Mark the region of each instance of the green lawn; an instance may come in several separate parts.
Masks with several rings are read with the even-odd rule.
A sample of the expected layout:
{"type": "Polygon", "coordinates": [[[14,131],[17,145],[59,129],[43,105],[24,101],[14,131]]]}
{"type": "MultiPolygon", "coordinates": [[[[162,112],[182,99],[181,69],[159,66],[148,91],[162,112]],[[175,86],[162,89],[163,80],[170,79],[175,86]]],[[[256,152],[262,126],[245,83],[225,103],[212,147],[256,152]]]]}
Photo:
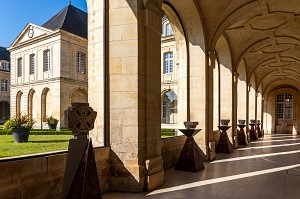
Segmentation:
{"type": "Polygon", "coordinates": [[[72,135],[30,135],[29,137],[29,141],[26,143],[14,143],[12,135],[0,135],[0,158],[7,157],[17,156],[29,154],[33,154],[47,152],[63,150],[67,150],[68,148],[69,139],[73,137],[72,135]]]}

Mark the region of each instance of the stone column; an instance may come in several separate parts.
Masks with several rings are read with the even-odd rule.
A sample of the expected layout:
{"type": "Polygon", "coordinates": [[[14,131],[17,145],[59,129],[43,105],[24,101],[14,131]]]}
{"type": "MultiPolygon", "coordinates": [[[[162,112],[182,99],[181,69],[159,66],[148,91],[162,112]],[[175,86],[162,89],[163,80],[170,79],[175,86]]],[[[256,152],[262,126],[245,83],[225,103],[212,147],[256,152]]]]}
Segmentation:
{"type": "Polygon", "coordinates": [[[232,78],[233,78],[232,95],[232,129],[233,143],[233,147],[234,149],[238,148],[238,143],[237,126],[237,88],[238,78],[239,74],[236,72],[234,72],[232,78]]]}
{"type": "Polygon", "coordinates": [[[208,82],[207,80],[208,85],[207,94],[207,98],[208,103],[207,104],[207,108],[206,112],[207,112],[206,116],[209,117],[205,120],[206,122],[206,130],[208,146],[207,147],[207,152],[208,160],[211,161],[215,159],[216,157],[216,151],[215,153],[216,144],[214,139],[213,130],[214,119],[213,115],[214,109],[214,102],[213,104],[214,98],[214,76],[213,72],[214,68],[219,66],[215,66],[217,56],[214,52],[210,52],[207,58],[206,62],[207,62],[209,67],[207,67],[207,76],[208,82]]]}
{"type": "Polygon", "coordinates": [[[111,190],[129,191],[138,192],[153,189],[163,184],[164,179],[163,162],[161,156],[160,120],[161,110],[160,96],[161,82],[161,57],[160,53],[161,43],[161,19],[164,13],[154,1],[128,0],[110,0],[106,8],[108,21],[108,25],[104,28],[108,34],[106,44],[107,54],[103,56],[103,25],[102,21],[104,1],[94,1],[88,1],[89,21],[89,102],[95,109],[100,117],[96,120],[95,129],[92,133],[92,137],[99,138],[100,142],[104,132],[110,137],[111,155],[111,190]],[[109,76],[106,76],[103,72],[103,59],[108,59],[109,76]],[[109,88],[106,93],[103,89],[104,81],[105,76],[108,79],[109,88]],[[109,107],[104,107],[104,95],[109,95],[109,107]],[[104,130],[104,124],[105,120],[109,119],[109,129],[104,130]],[[109,118],[105,118],[104,111],[109,112],[109,118]]]}

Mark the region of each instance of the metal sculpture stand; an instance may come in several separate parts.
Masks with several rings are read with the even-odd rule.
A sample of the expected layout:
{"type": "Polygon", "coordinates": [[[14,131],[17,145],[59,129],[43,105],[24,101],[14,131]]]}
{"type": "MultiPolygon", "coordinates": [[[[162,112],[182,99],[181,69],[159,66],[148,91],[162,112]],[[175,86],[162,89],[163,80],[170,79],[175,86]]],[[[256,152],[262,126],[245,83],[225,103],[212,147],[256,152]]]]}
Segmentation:
{"type": "Polygon", "coordinates": [[[217,154],[218,153],[227,153],[229,154],[233,152],[233,147],[229,140],[227,133],[227,130],[232,127],[231,126],[223,125],[217,127],[221,130],[220,137],[219,141],[215,150],[217,154]]]}
{"type": "Polygon", "coordinates": [[[250,133],[250,140],[258,140],[258,136],[256,131],[254,127],[255,127],[255,125],[257,124],[253,123],[248,124],[251,126],[250,133]]]}
{"type": "Polygon", "coordinates": [[[65,113],[65,120],[67,123],[70,130],[71,128],[73,136],[75,137],[70,140],[69,145],[67,161],[65,170],[64,181],[61,197],[63,199],[101,199],[102,197],[99,182],[93,148],[92,144],[92,140],[87,138],[87,135],[90,130],[94,128],[94,123],[97,113],[90,107],[88,103],[72,103],[72,107],[71,105],[65,113]]]}
{"type": "Polygon", "coordinates": [[[187,125],[190,125],[185,123],[187,128],[188,129],[179,129],[183,134],[187,136],[185,143],[182,149],[179,157],[175,167],[176,170],[191,172],[197,172],[205,168],[201,157],[201,150],[195,141],[193,137],[195,135],[202,130],[200,129],[194,129],[197,126],[191,126],[194,127],[194,128],[189,128],[192,127],[187,125]]]}
{"type": "Polygon", "coordinates": [[[244,124],[240,124],[236,125],[241,129],[238,131],[238,145],[246,145],[248,144],[247,139],[247,137],[244,131],[245,130],[243,130],[246,125],[244,124]]]}

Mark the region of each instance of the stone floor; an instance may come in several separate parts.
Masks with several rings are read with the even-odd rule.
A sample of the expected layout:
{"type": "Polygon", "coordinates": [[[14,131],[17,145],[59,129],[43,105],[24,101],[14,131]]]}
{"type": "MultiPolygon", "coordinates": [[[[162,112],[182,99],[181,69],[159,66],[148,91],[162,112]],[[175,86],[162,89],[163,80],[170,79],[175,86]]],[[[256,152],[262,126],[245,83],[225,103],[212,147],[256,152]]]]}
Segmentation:
{"type": "Polygon", "coordinates": [[[265,135],[265,137],[255,142],[251,142],[248,146],[237,149],[231,154],[217,154],[217,160],[205,163],[205,170],[195,173],[183,172],[172,169],[165,171],[165,184],[157,190],[151,192],[134,194],[132,193],[110,192],[103,195],[103,199],[137,199],[141,198],[158,199],[177,199],[181,198],[194,199],[223,199],[227,198],[250,199],[300,199],[300,136],[277,134],[274,135],[265,135]]]}

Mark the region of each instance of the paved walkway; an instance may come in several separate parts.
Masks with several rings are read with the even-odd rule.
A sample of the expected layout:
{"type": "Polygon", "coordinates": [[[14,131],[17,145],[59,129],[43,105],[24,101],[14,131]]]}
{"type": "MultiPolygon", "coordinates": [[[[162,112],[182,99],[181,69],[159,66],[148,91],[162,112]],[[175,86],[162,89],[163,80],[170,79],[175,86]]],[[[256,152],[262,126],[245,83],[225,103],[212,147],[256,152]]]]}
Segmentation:
{"type": "Polygon", "coordinates": [[[142,198],[157,199],[223,199],[227,198],[250,199],[300,199],[300,136],[278,134],[273,135],[265,135],[265,137],[255,142],[251,142],[248,146],[236,150],[231,154],[217,154],[217,160],[205,163],[205,170],[195,173],[176,171],[172,169],[165,171],[165,184],[157,190],[147,193],[140,193],[136,194],[130,193],[112,192],[103,194],[103,199],[138,199],[142,198]]]}

